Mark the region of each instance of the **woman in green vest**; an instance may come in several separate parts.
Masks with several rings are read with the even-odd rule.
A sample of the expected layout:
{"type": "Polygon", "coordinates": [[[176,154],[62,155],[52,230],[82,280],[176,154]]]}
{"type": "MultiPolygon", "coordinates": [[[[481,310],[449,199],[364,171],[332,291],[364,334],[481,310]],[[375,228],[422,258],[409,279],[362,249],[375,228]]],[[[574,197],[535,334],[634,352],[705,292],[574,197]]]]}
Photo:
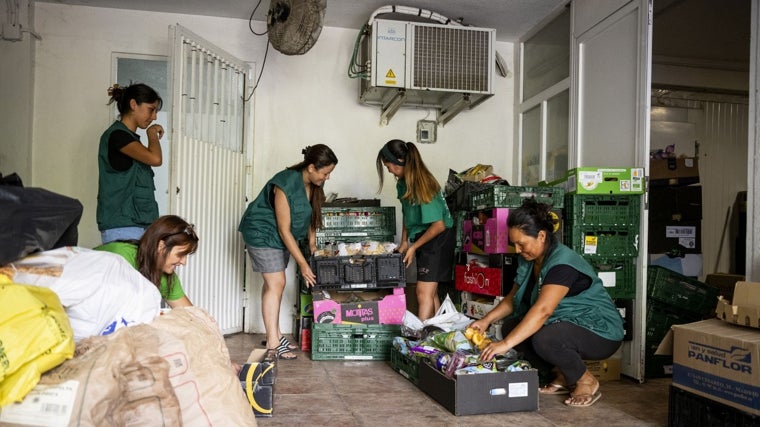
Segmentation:
{"type": "Polygon", "coordinates": [[[110,99],[109,104],[116,103],[120,116],[101,136],[98,154],[99,180],[96,217],[103,244],[117,240],[139,239],[146,228],[158,218],[158,207],[155,197],[154,173],[152,168],[162,165],[162,150],[159,141],[165,131],[160,124],[150,124],[156,120],[158,112],[162,106],[162,100],[155,90],[144,84],[132,84],[124,88],[115,84],[109,90],[110,99]],[[148,139],[147,147],[140,141],[140,137],[136,132],[138,128],[145,129],[148,139]]]}
{"type": "Polygon", "coordinates": [[[322,143],[304,148],[302,161],[279,172],[267,182],[254,201],[249,204],[238,226],[248,251],[253,271],[261,272],[264,282],[262,293],[262,315],[266,332],[268,349],[274,351],[280,359],[294,359],[298,356],[292,351],[298,349],[283,336],[279,326],[279,317],[283,291],[286,285],[286,269],[291,255],[297,264],[301,275],[309,287],[315,284],[316,277],[299,247],[298,242],[307,238],[312,254],[316,249],[316,230],[322,226],[321,206],[326,198],[322,187],[336,166],[338,159],[330,148],[322,143]]]}
{"type": "Polygon", "coordinates": [[[453,227],[453,219],[442,195],[440,185],[424,163],[419,152],[413,143],[396,139],[387,142],[378,153],[376,163],[380,190],[382,189],[384,168],[396,178],[397,197],[401,203],[403,220],[399,250],[403,255],[403,261],[408,268],[416,260],[417,275],[416,292],[419,319],[424,321],[434,316],[440,305],[437,289],[439,282],[452,281],[456,237],[453,227]]]}
{"type": "Polygon", "coordinates": [[[509,238],[520,257],[514,285],[508,295],[482,319],[476,321],[470,326],[481,331],[486,331],[491,323],[505,318],[504,339],[490,344],[481,353],[481,360],[489,360],[514,348],[522,353],[537,366],[553,366],[556,378],[538,391],[545,394],[571,394],[564,402],[567,406],[580,407],[590,406],[600,398],[599,382],[586,368],[583,360],[603,360],[614,354],[621,344],[624,334],[622,318],[593,268],[583,257],[558,241],[554,233],[556,219],[551,213],[551,207],[527,198],[520,208],[510,210],[507,221],[509,238]]]}

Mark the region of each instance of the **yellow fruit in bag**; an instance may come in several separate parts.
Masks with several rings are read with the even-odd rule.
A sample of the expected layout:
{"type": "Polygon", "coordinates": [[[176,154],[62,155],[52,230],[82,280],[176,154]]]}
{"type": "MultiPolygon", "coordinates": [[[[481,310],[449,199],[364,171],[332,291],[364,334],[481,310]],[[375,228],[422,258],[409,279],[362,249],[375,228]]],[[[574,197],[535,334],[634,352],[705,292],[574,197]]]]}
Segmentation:
{"type": "Polygon", "coordinates": [[[471,327],[467,327],[464,334],[466,338],[472,342],[479,350],[483,350],[486,346],[492,342],[492,340],[486,337],[486,334],[471,327]]]}
{"type": "Polygon", "coordinates": [[[6,280],[0,280],[0,362],[0,407],[13,402],[20,402],[39,381],[41,374],[59,365],[73,356],[75,347],[74,335],[67,316],[56,294],[48,288],[13,283],[6,280]]]}

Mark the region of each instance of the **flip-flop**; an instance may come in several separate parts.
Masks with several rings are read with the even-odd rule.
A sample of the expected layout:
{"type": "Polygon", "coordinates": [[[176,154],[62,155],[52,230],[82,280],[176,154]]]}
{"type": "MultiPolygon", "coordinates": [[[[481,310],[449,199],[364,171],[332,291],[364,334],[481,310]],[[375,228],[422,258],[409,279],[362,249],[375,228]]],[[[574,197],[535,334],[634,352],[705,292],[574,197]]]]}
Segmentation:
{"type": "Polygon", "coordinates": [[[601,393],[597,391],[593,394],[582,394],[574,396],[571,396],[571,398],[591,398],[586,402],[577,404],[569,403],[568,402],[569,399],[565,401],[565,405],[572,407],[589,407],[598,401],[601,397],[601,393]]]}
{"type": "Polygon", "coordinates": [[[297,355],[285,345],[282,344],[275,348],[271,350],[276,352],[278,359],[287,360],[292,360],[297,359],[297,355]]]}
{"type": "MultiPolygon", "coordinates": [[[[293,344],[283,336],[281,336],[279,343],[281,345],[285,345],[291,350],[298,350],[299,348],[297,345],[293,344]]],[[[266,346],[267,344],[267,340],[263,340],[260,345],[266,346]]]]}
{"type": "Polygon", "coordinates": [[[539,393],[546,395],[562,395],[570,393],[570,391],[565,385],[555,383],[551,383],[539,388],[539,393]]]}

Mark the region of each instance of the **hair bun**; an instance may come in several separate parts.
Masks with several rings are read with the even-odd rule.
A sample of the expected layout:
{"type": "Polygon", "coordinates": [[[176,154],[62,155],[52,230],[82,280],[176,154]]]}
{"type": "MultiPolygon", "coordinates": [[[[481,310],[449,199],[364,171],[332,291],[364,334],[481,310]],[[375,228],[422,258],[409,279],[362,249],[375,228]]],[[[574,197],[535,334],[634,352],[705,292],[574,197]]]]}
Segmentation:
{"type": "Polygon", "coordinates": [[[306,147],[302,149],[302,153],[300,154],[306,155],[310,149],[312,147],[310,146],[306,146],[306,147]]]}

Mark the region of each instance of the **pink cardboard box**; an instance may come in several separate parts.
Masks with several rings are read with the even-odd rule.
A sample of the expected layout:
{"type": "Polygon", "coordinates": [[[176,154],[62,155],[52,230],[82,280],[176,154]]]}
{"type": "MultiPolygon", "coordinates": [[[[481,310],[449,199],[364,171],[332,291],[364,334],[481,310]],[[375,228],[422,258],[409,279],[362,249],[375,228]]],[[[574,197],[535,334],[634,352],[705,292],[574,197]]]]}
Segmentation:
{"type": "Polygon", "coordinates": [[[402,324],[403,318],[406,311],[406,300],[404,288],[394,288],[390,290],[367,291],[357,292],[331,292],[328,299],[320,290],[312,293],[313,301],[314,321],[318,323],[328,323],[339,324],[343,323],[376,324],[402,324]]]}
{"type": "Polygon", "coordinates": [[[469,253],[482,254],[490,254],[509,253],[507,220],[509,208],[493,208],[479,211],[470,219],[465,220],[463,223],[462,250],[469,253]]]}

